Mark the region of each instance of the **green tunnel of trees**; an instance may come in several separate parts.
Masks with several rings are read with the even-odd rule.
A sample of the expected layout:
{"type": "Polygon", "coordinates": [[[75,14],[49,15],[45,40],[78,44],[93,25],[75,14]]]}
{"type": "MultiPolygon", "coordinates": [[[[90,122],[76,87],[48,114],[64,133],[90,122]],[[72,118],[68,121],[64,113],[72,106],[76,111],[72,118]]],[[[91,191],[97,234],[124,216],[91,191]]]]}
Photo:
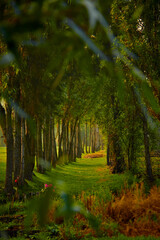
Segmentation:
{"type": "Polygon", "coordinates": [[[10,2],[3,0],[0,3],[0,51],[1,55],[0,64],[0,124],[7,148],[6,174],[5,189],[6,193],[12,193],[15,179],[20,178],[20,183],[24,184],[25,179],[31,180],[36,161],[37,172],[43,173],[51,167],[55,167],[58,162],[68,163],[80,158],[83,152],[89,153],[97,151],[106,147],[107,153],[107,165],[113,164],[113,173],[121,173],[128,169],[134,174],[138,173],[138,159],[145,157],[146,175],[151,183],[157,175],[153,174],[151,162],[151,153],[159,150],[160,91],[159,76],[159,44],[160,40],[159,31],[159,15],[160,5],[155,1],[122,1],[114,0],[97,2],[86,0],[81,2],[73,1],[26,1],[22,3],[18,1],[10,2]]]}

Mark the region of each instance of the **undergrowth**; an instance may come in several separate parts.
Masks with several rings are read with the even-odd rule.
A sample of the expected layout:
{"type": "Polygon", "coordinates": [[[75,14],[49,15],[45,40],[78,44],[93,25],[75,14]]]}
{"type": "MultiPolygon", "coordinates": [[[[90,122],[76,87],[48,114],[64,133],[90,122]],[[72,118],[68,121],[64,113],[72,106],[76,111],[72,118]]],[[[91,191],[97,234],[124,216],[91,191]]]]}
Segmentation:
{"type": "MultiPolygon", "coordinates": [[[[147,196],[144,192],[144,184],[135,184],[130,188],[125,187],[119,196],[112,195],[110,191],[106,192],[106,196],[101,198],[96,192],[91,195],[86,192],[82,192],[79,196],[74,196],[73,200],[77,202],[79,206],[84,206],[89,214],[88,216],[94,216],[95,218],[86,217],[86,215],[80,212],[75,214],[72,218],[66,218],[62,215],[57,216],[56,212],[62,202],[57,201],[53,201],[53,203],[48,211],[47,224],[50,225],[52,230],[57,231],[58,239],[63,240],[94,239],[107,239],[108,237],[112,237],[116,239],[128,239],[123,236],[130,237],[138,237],[134,239],[152,239],[160,237],[160,233],[159,229],[160,223],[160,188],[155,186],[151,189],[149,194],[147,196]],[[96,218],[96,222],[94,222],[96,218]],[[142,237],[139,236],[146,236],[142,237]]],[[[34,217],[34,221],[35,227],[37,224],[37,218],[34,217]]],[[[68,210],[67,209],[65,211],[69,211],[71,205],[68,205],[68,210]]],[[[66,203],[69,204],[68,200],[66,203]]]]}
{"type": "MultiPolygon", "coordinates": [[[[133,188],[129,189],[124,189],[120,195],[121,196],[113,197],[111,201],[107,201],[97,197],[96,195],[89,196],[82,194],[79,199],[91,213],[97,217],[101,221],[100,228],[100,236],[114,236],[120,233],[124,235],[133,237],[142,235],[147,236],[151,235],[155,237],[160,237],[160,233],[159,229],[160,223],[160,189],[155,186],[151,190],[149,195],[144,195],[144,188],[143,184],[137,185],[133,188]]],[[[84,236],[90,232],[93,236],[97,236],[89,226],[84,217],[79,214],[78,213],[74,220],[75,232],[81,232],[82,236],[84,236]]]]}

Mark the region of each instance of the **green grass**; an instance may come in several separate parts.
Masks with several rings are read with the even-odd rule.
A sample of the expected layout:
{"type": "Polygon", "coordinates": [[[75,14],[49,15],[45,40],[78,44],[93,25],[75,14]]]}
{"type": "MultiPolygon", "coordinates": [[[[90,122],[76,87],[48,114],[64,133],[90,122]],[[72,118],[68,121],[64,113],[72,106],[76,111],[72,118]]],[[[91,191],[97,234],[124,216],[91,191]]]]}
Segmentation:
{"type": "Polygon", "coordinates": [[[35,176],[33,177],[34,181],[32,182],[28,182],[28,186],[36,191],[42,189],[45,183],[50,184],[50,183],[55,184],[55,181],[62,181],[66,184],[68,192],[72,195],[77,195],[84,191],[90,193],[92,193],[100,189],[104,190],[109,189],[113,193],[119,193],[126,183],[131,184],[135,181],[134,177],[127,173],[123,174],[115,174],[113,175],[109,173],[109,169],[105,166],[106,162],[105,158],[95,158],[93,159],[77,159],[77,162],[66,165],[61,166],[57,166],[56,169],[52,169],[51,172],[47,172],[46,174],[42,174],[35,172],[35,176]]]}
{"type": "MultiPolygon", "coordinates": [[[[106,161],[105,156],[104,158],[84,159],[77,159],[77,162],[71,163],[67,165],[57,165],[56,169],[52,169],[52,170],[43,174],[38,173],[34,171],[33,181],[27,181],[28,184],[23,187],[23,188],[19,190],[20,194],[25,192],[27,194],[31,192],[35,193],[40,191],[44,188],[44,184],[51,184],[49,183],[55,184],[56,181],[62,181],[66,184],[67,188],[67,192],[68,192],[72,195],[79,195],[83,191],[88,192],[88,194],[92,194],[94,192],[101,193],[101,195],[105,195],[105,192],[111,192],[116,194],[120,192],[124,185],[124,184],[128,183],[130,185],[135,181],[134,177],[127,173],[123,174],[115,174],[113,175],[109,173],[109,169],[106,166],[106,161]]],[[[5,172],[6,148],[2,147],[0,149],[0,167],[1,171],[0,178],[0,187],[4,186],[5,172]]]]}

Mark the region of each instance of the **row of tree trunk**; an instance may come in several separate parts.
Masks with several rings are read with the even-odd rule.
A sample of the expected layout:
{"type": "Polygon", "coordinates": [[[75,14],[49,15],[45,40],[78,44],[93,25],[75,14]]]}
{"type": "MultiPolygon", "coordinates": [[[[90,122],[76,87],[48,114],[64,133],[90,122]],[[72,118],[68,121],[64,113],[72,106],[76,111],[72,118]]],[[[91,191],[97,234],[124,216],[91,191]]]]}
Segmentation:
{"type": "Polygon", "coordinates": [[[67,163],[76,161],[76,157],[81,158],[82,153],[86,152],[87,153],[96,151],[103,147],[101,134],[100,135],[98,126],[90,123],[89,129],[86,121],[82,128],[82,125],[78,119],[67,121],[64,119],[55,121],[53,116],[42,121],[38,118],[34,121],[24,118],[17,111],[13,111],[12,107],[8,104],[4,107],[0,104],[0,125],[2,129],[7,148],[6,174],[5,185],[5,192],[12,194],[14,185],[23,185],[26,180],[32,180],[33,172],[36,163],[37,172],[43,173],[53,167],[55,168],[57,163],[67,163]]]}
{"type": "Polygon", "coordinates": [[[100,132],[98,125],[94,123],[93,124],[91,120],[90,119],[89,126],[88,128],[88,124],[87,120],[85,123],[85,127],[82,138],[82,151],[86,153],[92,153],[99,150],[104,148],[104,145],[102,135],[100,132]]]}
{"type": "MultiPolygon", "coordinates": [[[[126,164],[124,158],[124,153],[120,145],[119,135],[115,133],[111,135],[109,134],[108,134],[106,150],[107,150],[106,158],[107,162],[107,166],[113,164],[114,168],[113,169],[113,173],[123,173],[126,168],[126,164]]],[[[144,153],[146,169],[146,174],[147,178],[151,184],[153,183],[154,179],[153,175],[152,168],[150,153],[150,149],[149,132],[148,124],[146,116],[143,113],[141,118],[142,122],[143,135],[144,147],[144,153]]],[[[135,148],[136,142],[136,133],[134,127],[134,121],[130,124],[132,124],[131,129],[131,135],[129,139],[128,150],[127,154],[128,164],[128,170],[135,174],[136,172],[136,146],[135,148]]]]}

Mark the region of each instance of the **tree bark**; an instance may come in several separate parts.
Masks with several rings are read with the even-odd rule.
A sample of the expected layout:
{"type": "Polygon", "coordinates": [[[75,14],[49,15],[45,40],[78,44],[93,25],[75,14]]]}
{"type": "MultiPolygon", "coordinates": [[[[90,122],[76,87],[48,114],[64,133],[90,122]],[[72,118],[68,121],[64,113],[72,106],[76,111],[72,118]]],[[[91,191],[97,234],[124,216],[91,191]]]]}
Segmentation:
{"type": "Polygon", "coordinates": [[[89,153],[91,153],[91,118],[90,120],[90,124],[89,137],[89,153]]]}
{"type": "Polygon", "coordinates": [[[6,133],[7,135],[6,130],[6,115],[5,110],[1,104],[0,105],[0,124],[2,131],[4,139],[5,144],[7,142],[7,138],[6,133]]]}
{"type": "Polygon", "coordinates": [[[39,119],[37,119],[37,151],[36,155],[37,167],[37,171],[40,173],[44,173],[44,172],[45,168],[44,170],[43,157],[42,142],[42,138],[41,125],[39,119]]]}
{"type": "Polygon", "coordinates": [[[54,121],[54,117],[53,120],[53,163],[52,164],[54,168],[56,167],[57,157],[57,149],[55,135],[55,128],[54,124],[55,126],[54,121]]]}
{"type": "Polygon", "coordinates": [[[72,162],[73,160],[73,123],[71,120],[70,125],[70,136],[71,134],[70,138],[69,151],[68,156],[69,154],[69,162],[72,162]]]}
{"type": "Polygon", "coordinates": [[[73,154],[74,152],[73,157],[73,161],[76,162],[77,152],[77,132],[75,127],[75,130],[73,142],[73,154]]]}
{"type": "Polygon", "coordinates": [[[96,139],[95,134],[95,124],[92,128],[92,153],[96,152],[95,151],[95,143],[96,139]]]}
{"type": "Polygon", "coordinates": [[[94,153],[96,150],[97,138],[96,129],[96,125],[94,125],[94,153]]]}
{"type": "Polygon", "coordinates": [[[14,153],[15,157],[15,161],[14,164],[15,162],[14,179],[16,179],[18,177],[20,177],[21,161],[21,119],[17,112],[15,112],[15,145],[14,149],[15,147],[14,153]]]}
{"type": "Polygon", "coordinates": [[[66,140],[67,144],[66,145],[67,147],[66,152],[68,155],[69,149],[69,122],[67,120],[66,131],[66,140]]]}
{"type": "Polygon", "coordinates": [[[94,139],[93,131],[93,127],[92,125],[91,132],[91,151],[93,154],[94,150],[94,142],[93,137],[94,139]]]}
{"type": "Polygon", "coordinates": [[[84,139],[86,137],[83,135],[86,134],[83,132],[83,128],[81,132],[82,146],[81,145],[82,153],[84,153],[84,141],[86,140],[84,139]],[[84,133],[84,134],[83,134],[84,133]]]}
{"type": "Polygon", "coordinates": [[[49,156],[48,161],[51,165],[53,162],[53,122],[51,118],[49,121],[49,156]]]}
{"type": "Polygon", "coordinates": [[[87,146],[87,122],[86,120],[85,127],[85,145],[86,155],[88,153],[87,146]]]}
{"type": "Polygon", "coordinates": [[[13,164],[13,134],[12,123],[12,119],[11,115],[12,113],[12,109],[8,104],[6,108],[7,112],[6,121],[7,130],[6,134],[7,138],[7,158],[6,169],[5,186],[5,192],[8,194],[12,194],[13,192],[12,176],[13,164]]]}
{"type": "Polygon", "coordinates": [[[151,162],[150,156],[149,145],[149,135],[147,123],[147,118],[146,120],[145,116],[143,116],[143,129],[144,139],[145,155],[146,171],[147,176],[148,180],[152,183],[154,179],[153,176],[151,162]]]}
{"type": "Polygon", "coordinates": [[[110,138],[108,136],[107,149],[107,164],[109,167],[110,163],[110,138]]]}
{"type": "MultiPolygon", "coordinates": [[[[113,141],[113,148],[115,156],[115,162],[113,170],[113,173],[120,173],[124,172],[125,168],[125,164],[124,157],[122,151],[121,144],[120,146],[120,141],[119,141],[120,139],[116,130],[115,131],[112,139],[113,141]]],[[[116,101],[114,96],[112,96],[113,113],[113,118],[115,126],[116,126],[116,121],[119,115],[119,111],[118,104],[116,101]]]]}
{"type": "Polygon", "coordinates": [[[128,169],[132,172],[134,173],[136,169],[136,160],[135,153],[135,149],[134,147],[135,143],[134,130],[131,134],[129,141],[128,152],[128,169]]]}
{"type": "Polygon", "coordinates": [[[25,160],[25,119],[23,118],[21,118],[21,169],[20,176],[22,186],[24,182],[24,176],[25,160]]]}
{"type": "Polygon", "coordinates": [[[59,145],[58,152],[59,152],[58,157],[59,159],[62,155],[62,151],[61,147],[62,139],[62,133],[60,133],[60,118],[58,121],[58,147],[59,145]]]}
{"type": "Polygon", "coordinates": [[[115,165],[113,171],[113,173],[120,173],[124,172],[125,166],[124,157],[122,153],[121,147],[119,142],[119,138],[117,134],[115,133],[112,140],[113,140],[113,146],[115,157],[115,165]]]}
{"type": "Polygon", "coordinates": [[[74,124],[74,126],[72,121],[70,125],[71,131],[70,145],[69,150],[69,162],[75,161],[74,160],[74,154],[73,149],[74,143],[73,143],[75,131],[77,122],[78,119],[76,119],[74,124]]]}
{"type": "Polygon", "coordinates": [[[46,162],[47,161],[46,154],[46,127],[44,123],[43,128],[43,158],[46,162]]]}
{"type": "Polygon", "coordinates": [[[50,161],[49,156],[49,152],[50,148],[49,150],[50,146],[50,122],[48,118],[46,120],[45,135],[45,159],[48,163],[50,161]]]}
{"type": "Polygon", "coordinates": [[[26,136],[25,134],[25,157],[24,178],[28,180],[32,181],[33,172],[35,164],[35,140],[34,135],[33,137],[28,129],[26,136]]]}
{"type": "Polygon", "coordinates": [[[80,158],[81,158],[82,152],[82,148],[81,135],[80,122],[79,120],[78,125],[78,138],[77,151],[77,157],[80,158]]]}
{"type": "Polygon", "coordinates": [[[63,126],[62,127],[63,131],[62,135],[63,134],[62,138],[63,136],[63,162],[66,163],[67,163],[67,142],[66,137],[67,139],[66,134],[67,136],[66,131],[66,123],[64,121],[63,119],[62,123],[63,121],[63,126]]]}

